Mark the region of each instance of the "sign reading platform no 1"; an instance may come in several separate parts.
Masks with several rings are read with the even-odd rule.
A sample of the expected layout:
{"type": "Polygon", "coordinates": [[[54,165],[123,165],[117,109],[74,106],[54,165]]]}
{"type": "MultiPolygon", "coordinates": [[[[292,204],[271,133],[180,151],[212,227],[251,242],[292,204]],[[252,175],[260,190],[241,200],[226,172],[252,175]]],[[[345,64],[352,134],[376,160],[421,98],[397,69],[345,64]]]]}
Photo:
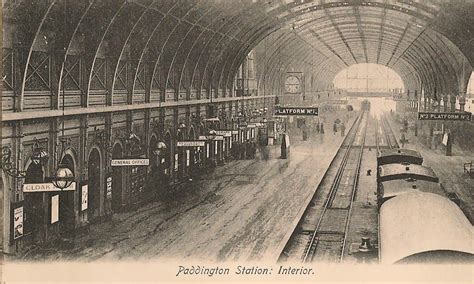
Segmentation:
{"type": "Polygon", "coordinates": [[[279,107],[275,109],[275,115],[292,115],[311,116],[318,116],[318,107],[279,107]]]}
{"type": "Polygon", "coordinates": [[[418,115],[418,119],[421,120],[430,120],[451,121],[471,121],[471,115],[473,115],[469,112],[450,112],[452,113],[446,112],[419,112],[418,115]]]}

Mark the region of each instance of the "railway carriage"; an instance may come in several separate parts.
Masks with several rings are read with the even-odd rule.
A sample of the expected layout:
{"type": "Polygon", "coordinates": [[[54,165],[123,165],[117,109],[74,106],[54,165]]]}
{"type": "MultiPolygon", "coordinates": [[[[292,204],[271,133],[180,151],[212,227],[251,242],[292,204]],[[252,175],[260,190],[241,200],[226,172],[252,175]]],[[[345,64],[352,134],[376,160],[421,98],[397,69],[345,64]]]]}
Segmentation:
{"type": "Polygon", "coordinates": [[[473,228],[469,221],[455,203],[440,195],[426,192],[412,192],[399,195],[383,203],[380,209],[379,220],[379,259],[381,264],[429,263],[474,263],[474,248],[472,244],[473,228]]]}
{"type": "Polygon", "coordinates": [[[377,160],[377,165],[378,167],[383,165],[395,163],[406,163],[413,164],[422,165],[423,161],[423,158],[419,152],[414,150],[404,149],[396,148],[398,149],[390,149],[384,150],[378,155],[377,160]]]}
{"type": "Polygon", "coordinates": [[[435,182],[439,182],[439,179],[434,172],[431,167],[424,166],[416,164],[402,163],[396,164],[389,164],[383,165],[378,168],[378,173],[377,179],[378,183],[385,182],[385,181],[401,179],[406,179],[410,178],[418,180],[423,180],[435,182]]]}
{"type": "Polygon", "coordinates": [[[363,100],[361,103],[361,110],[364,111],[370,111],[370,107],[371,105],[369,101],[367,100],[363,100]]]}
{"type": "Polygon", "coordinates": [[[445,197],[446,193],[444,187],[439,183],[431,181],[423,180],[419,180],[411,178],[405,179],[398,179],[385,181],[380,183],[378,192],[377,193],[377,199],[378,207],[380,208],[382,204],[388,200],[400,195],[415,192],[427,192],[439,195],[445,197]]]}

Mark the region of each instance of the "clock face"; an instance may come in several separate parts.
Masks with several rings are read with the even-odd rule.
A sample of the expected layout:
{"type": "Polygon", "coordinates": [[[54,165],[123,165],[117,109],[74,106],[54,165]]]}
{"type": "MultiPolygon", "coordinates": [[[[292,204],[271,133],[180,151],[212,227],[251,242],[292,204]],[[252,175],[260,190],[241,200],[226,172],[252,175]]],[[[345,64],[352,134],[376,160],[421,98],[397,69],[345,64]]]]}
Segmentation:
{"type": "Polygon", "coordinates": [[[286,79],[285,84],[285,88],[287,92],[291,93],[295,93],[300,92],[300,80],[295,76],[288,76],[286,79]]]}

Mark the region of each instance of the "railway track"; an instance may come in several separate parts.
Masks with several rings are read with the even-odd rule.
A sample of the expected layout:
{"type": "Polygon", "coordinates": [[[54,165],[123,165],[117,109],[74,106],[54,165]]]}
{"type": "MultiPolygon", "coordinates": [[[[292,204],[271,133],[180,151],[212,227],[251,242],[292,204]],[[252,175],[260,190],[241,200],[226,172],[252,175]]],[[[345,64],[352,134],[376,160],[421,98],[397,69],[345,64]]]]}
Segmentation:
{"type": "Polygon", "coordinates": [[[339,262],[343,259],[344,249],[346,245],[346,238],[351,215],[353,201],[356,193],[361,162],[367,127],[368,113],[363,111],[348,134],[341,148],[334,159],[306,210],[280,256],[279,261],[292,260],[299,260],[305,263],[314,261],[339,262]]]}
{"type": "Polygon", "coordinates": [[[384,114],[381,117],[381,123],[385,138],[388,144],[388,146],[390,149],[395,148],[399,148],[399,144],[398,143],[395,135],[393,130],[387,120],[384,114]]]}
{"type": "Polygon", "coordinates": [[[376,124],[375,135],[376,147],[379,154],[383,148],[388,149],[399,148],[399,144],[398,143],[395,135],[390,125],[387,121],[385,115],[382,115],[378,121],[376,118],[376,124]]]}

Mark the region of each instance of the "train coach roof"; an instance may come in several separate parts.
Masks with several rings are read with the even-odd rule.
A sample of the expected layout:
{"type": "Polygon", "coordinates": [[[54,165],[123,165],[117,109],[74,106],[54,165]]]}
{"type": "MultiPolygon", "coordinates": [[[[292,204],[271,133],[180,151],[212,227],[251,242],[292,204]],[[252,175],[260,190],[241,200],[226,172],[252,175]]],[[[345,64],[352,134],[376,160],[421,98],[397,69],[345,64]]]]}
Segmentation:
{"type": "MultiPolygon", "coordinates": [[[[393,264],[416,254],[431,252],[448,252],[466,253],[472,256],[474,252],[472,240],[473,232],[472,226],[468,220],[457,206],[448,199],[432,193],[414,192],[395,197],[385,202],[381,208],[380,213],[380,238],[379,242],[380,256],[380,262],[383,264],[393,264]]],[[[423,262],[430,262],[430,259],[424,259],[423,262]]]]}
{"type": "Polygon", "coordinates": [[[403,164],[397,163],[399,164],[388,164],[380,166],[380,177],[381,181],[383,181],[402,178],[406,178],[410,177],[421,180],[429,180],[435,182],[440,181],[434,172],[431,167],[424,166],[415,164],[403,164]]]}
{"type": "Polygon", "coordinates": [[[445,195],[444,191],[442,187],[439,183],[430,181],[411,179],[398,179],[386,181],[381,183],[383,190],[383,194],[382,198],[388,198],[402,194],[406,193],[417,192],[421,191],[422,192],[428,192],[433,193],[444,196],[445,195]]]}
{"type": "Polygon", "coordinates": [[[422,158],[421,154],[418,151],[406,149],[402,149],[398,148],[400,149],[391,149],[383,150],[378,156],[379,158],[383,157],[394,156],[404,155],[405,156],[412,156],[418,158],[422,158]]]}

